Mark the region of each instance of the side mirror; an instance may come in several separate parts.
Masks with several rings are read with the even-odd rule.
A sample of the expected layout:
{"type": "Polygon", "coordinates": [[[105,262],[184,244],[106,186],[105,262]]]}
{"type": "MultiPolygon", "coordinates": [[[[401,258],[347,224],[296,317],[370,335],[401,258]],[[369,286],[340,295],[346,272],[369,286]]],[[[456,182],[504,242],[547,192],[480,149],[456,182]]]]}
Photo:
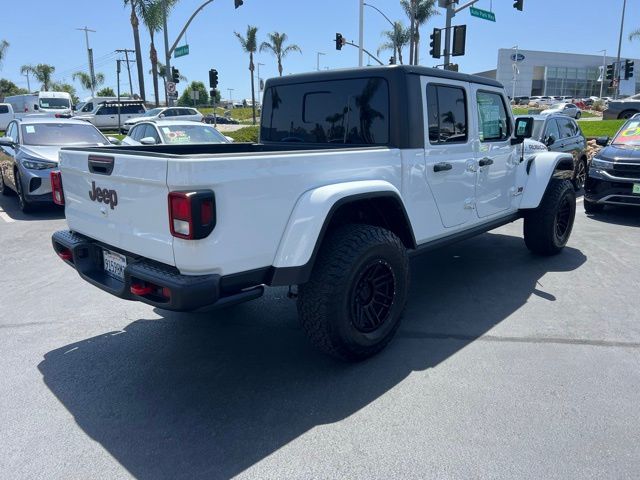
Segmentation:
{"type": "Polygon", "coordinates": [[[156,140],[152,137],[145,137],[141,139],[140,142],[143,145],[154,145],[156,144],[156,140]]]}
{"type": "Polygon", "coordinates": [[[0,146],[12,148],[16,148],[16,144],[12,138],[13,137],[0,137],[0,146]]]}
{"type": "Polygon", "coordinates": [[[554,144],[556,142],[556,138],[552,135],[549,135],[545,140],[545,142],[544,142],[546,146],[550,146],[554,144]]]}
{"type": "Polygon", "coordinates": [[[225,137],[230,143],[234,143],[235,141],[235,139],[229,136],[225,136],[225,137]]]}
{"type": "Polygon", "coordinates": [[[110,144],[115,145],[121,145],[121,141],[115,137],[109,136],[108,135],[107,140],[108,140],[110,144]]]}
{"type": "Polygon", "coordinates": [[[161,118],[165,118],[165,114],[163,113],[162,113],[157,117],[161,118]]]}
{"type": "Polygon", "coordinates": [[[516,119],[514,136],[511,140],[511,144],[515,145],[523,143],[526,138],[531,138],[533,129],[533,118],[527,117],[523,117],[516,119]]]}
{"type": "Polygon", "coordinates": [[[596,138],[596,144],[599,146],[605,147],[608,145],[610,138],[607,136],[601,136],[596,138]]]}

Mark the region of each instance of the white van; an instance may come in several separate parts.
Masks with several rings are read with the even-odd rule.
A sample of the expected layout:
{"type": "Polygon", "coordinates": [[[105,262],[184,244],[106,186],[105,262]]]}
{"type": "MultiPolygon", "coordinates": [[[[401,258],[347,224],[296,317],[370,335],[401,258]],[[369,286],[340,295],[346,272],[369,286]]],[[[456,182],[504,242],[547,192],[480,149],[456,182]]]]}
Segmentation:
{"type": "Polygon", "coordinates": [[[35,114],[39,114],[43,116],[50,116],[60,118],[69,118],[72,113],[72,100],[70,94],[66,92],[41,91],[34,94],[27,94],[11,96],[5,98],[5,102],[11,104],[17,118],[21,118],[26,115],[35,114]]]}
{"type": "Polygon", "coordinates": [[[7,127],[9,122],[15,118],[13,108],[11,104],[7,103],[0,103],[0,131],[5,131],[7,127]]]}

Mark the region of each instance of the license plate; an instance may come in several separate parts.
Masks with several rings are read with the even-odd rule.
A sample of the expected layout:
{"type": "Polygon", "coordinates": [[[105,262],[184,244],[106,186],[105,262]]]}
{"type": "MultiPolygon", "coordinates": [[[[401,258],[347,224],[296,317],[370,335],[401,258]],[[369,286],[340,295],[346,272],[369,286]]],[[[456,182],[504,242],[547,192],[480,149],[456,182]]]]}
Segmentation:
{"type": "Polygon", "coordinates": [[[115,252],[109,250],[103,249],[103,263],[105,272],[110,276],[114,278],[119,280],[124,281],[124,271],[127,264],[127,261],[125,256],[115,252]]]}
{"type": "Polygon", "coordinates": [[[633,186],[632,193],[635,194],[640,194],[640,184],[634,184],[633,186]]]}

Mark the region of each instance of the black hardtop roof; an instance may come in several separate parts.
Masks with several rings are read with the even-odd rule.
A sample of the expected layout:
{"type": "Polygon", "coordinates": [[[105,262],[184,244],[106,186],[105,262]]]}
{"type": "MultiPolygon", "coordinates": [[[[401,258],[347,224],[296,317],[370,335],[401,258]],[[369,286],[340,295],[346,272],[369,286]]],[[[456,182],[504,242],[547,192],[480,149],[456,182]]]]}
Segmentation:
{"type": "Polygon", "coordinates": [[[364,76],[375,76],[390,77],[405,74],[413,74],[480,84],[494,87],[503,88],[502,84],[495,80],[484,77],[439,69],[419,66],[397,65],[386,66],[366,67],[330,70],[289,75],[284,77],[275,77],[267,80],[267,86],[274,86],[299,83],[321,81],[344,79],[349,78],[360,78],[364,76]]]}

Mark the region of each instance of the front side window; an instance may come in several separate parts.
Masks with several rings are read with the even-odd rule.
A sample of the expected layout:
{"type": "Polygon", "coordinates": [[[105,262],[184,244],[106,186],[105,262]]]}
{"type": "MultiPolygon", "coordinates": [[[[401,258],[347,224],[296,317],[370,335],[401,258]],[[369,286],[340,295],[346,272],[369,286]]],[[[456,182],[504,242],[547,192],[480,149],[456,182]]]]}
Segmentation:
{"type": "Polygon", "coordinates": [[[557,120],[559,124],[561,138],[569,138],[577,135],[578,131],[577,126],[571,119],[567,118],[563,118],[557,120]]]}
{"type": "Polygon", "coordinates": [[[374,77],[358,79],[336,80],[271,87],[265,92],[262,116],[261,140],[268,142],[305,143],[324,144],[328,143],[360,145],[384,145],[389,143],[389,91],[387,82],[383,78],[374,77]]]}
{"type": "Polygon", "coordinates": [[[503,141],[509,138],[510,134],[510,124],[506,109],[502,95],[496,93],[479,91],[476,96],[478,113],[480,140],[484,142],[491,141],[503,141]]]}
{"type": "Polygon", "coordinates": [[[464,88],[430,84],[427,87],[427,103],[428,125],[429,140],[431,144],[454,143],[465,143],[467,140],[467,114],[466,97],[464,88]]]}
{"type": "Polygon", "coordinates": [[[543,140],[547,143],[550,144],[554,143],[561,138],[557,123],[555,119],[550,119],[547,123],[543,140]]]}

